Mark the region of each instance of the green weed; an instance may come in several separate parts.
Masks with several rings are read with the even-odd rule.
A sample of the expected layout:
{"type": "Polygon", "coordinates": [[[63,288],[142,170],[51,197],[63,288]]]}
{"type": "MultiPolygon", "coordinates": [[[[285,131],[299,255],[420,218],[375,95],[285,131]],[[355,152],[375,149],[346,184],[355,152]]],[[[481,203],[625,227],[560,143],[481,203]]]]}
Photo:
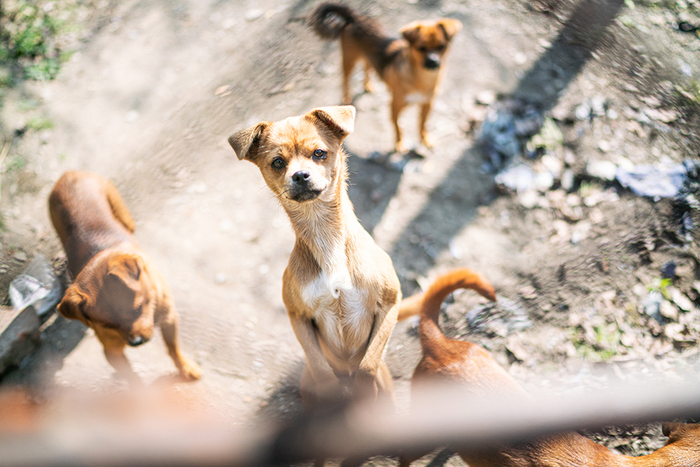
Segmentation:
{"type": "Polygon", "coordinates": [[[27,129],[32,130],[39,131],[49,129],[53,129],[54,125],[53,121],[47,118],[48,117],[39,116],[37,117],[33,117],[27,120],[26,125],[27,129]]]}

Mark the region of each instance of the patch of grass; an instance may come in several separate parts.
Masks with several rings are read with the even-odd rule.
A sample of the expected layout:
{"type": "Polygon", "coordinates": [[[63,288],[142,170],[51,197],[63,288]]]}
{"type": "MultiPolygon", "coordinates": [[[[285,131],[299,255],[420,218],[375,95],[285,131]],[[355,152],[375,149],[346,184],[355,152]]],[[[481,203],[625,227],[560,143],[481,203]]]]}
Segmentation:
{"type": "Polygon", "coordinates": [[[648,292],[655,291],[659,292],[666,300],[671,300],[668,290],[667,291],[668,287],[672,285],[671,279],[665,278],[663,279],[659,278],[655,278],[650,285],[647,286],[648,292]]]}
{"type": "Polygon", "coordinates": [[[606,361],[618,354],[618,350],[621,345],[621,338],[622,334],[618,327],[615,323],[606,323],[598,325],[591,326],[592,336],[586,336],[586,331],[580,328],[570,328],[569,332],[574,346],[579,354],[586,359],[591,361],[598,362],[606,361]]]}
{"type": "Polygon", "coordinates": [[[37,117],[33,117],[27,120],[26,125],[27,129],[32,130],[39,131],[49,129],[53,129],[54,125],[53,121],[47,118],[48,117],[39,116],[37,117]]]}
{"type": "Polygon", "coordinates": [[[1,0],[0,5],[0,87],[10,87],[22,80],[27,79],[44,81],[54,79],[57,75],[62,64],[71,56],[64,50],[65,38],[78,28],[76,12],[80,8],[84,9],[90,7],[91,1],[69,0],[1,0]]]}
{"type": "Polygon", "coordinates": [[[5,163],[5,172],[10,173],[16,173],[22,171],[27,165],[27,161],[25,157],[18,154],[14,154],[10,156],[9,155],[5,163]]]}

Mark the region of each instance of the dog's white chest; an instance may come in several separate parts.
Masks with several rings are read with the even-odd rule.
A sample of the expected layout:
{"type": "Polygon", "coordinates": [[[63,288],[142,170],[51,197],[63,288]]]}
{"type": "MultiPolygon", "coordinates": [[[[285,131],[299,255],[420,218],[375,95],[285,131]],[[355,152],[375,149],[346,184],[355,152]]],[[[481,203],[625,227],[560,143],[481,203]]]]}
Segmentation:
{"type": "Polygon", "coordinates": [[[352,354],[368,335],[371,328],[371,320],[368,315],[369,311],[366,306],[367,292],[354,286],[348,272],[340,270],[329,274],[323,271],[302,290],[302,299],[311,310],[312,315],[318,327],[319,332],[330,347],[334,348],[336,352],[344,353],[348,352],[352,354]]]}

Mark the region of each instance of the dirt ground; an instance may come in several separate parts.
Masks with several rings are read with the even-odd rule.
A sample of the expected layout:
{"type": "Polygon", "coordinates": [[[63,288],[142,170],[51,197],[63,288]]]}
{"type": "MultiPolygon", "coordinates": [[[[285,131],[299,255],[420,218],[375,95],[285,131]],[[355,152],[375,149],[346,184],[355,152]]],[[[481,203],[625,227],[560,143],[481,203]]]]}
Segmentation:
{"type": "MultiPolygon", "coordinates": [[[[700,219],[695,185],[687,184],[684,200],[642,198],[593,170],[602,160],[620,167],[698,159],[699,36],[677,30],[678,21],[699,22],[695,2],[584,1],[448,0],[349,2],[379,18],[390,32],[415,19],[448,16],[461,20],[465,28],[455,37],[429,125],[436,143],[434,149],[415,147],[420,157],[383,157],[393,145],[386,88],[377,82],[375,93],[356,95],[356,131],[346,140],[351,174],[350,195],[361,222],[392,258],[406,294],[427,283],[436,275],[458,265],[476,269],[492,281],[503,304],[487,308],[469,293],[457,293],[442,317],[447,334],[469,338],[487,347],[512,375],[532,391],[570,385],[604,385],[607,378],[697,379],[700,329],[700,252],[693,228],[700,219]],[[545,143],[530,143],[522,164],[550,178],[550,183],[515,192],[495,182],[504,154],[497,157],[484,134],[485,121],[510,112],[521,130],[513,140],[524,146],[538,132],[545,143]],[[644,304],[651,288],[669,296],[656,318],[648,315],[644,304]],[[671,261],[676,265],[669,282],[660,282],[671,261]],[[539,131],[543,126],[558,129],[551,138],[539,131]]],[[[276,120],[340,101],[340,57],[337,44],[318,40],[303,19],[316,2],[146,0],[101,3],[99,12],[88,15],[74,54],[54,82],[28,82],[5,96],[0,122],[3,138],[12,140],[1,181],[0,284],[4,290],[37,251],[61,264],[61,247],[47,216],[47,197],[53,183],[67,169],[95,171],[116,182],[137,222],[136,237],[172,285],[180,316],[183,348],[203,367],[204,379],[190,386],[214,407],[240,425],[263,416],[284,419],[300,413],[298,382],[304,355],[292,332],[281,298],[281,279],[294,239],[288,220],[252,164],[238,161],[226,140],[231,133],[262,120],[276,120]],[[32,129],[26,122],[39,116],[51,122],[50,128],[32,129]]],[[[125,387],[104,358],[97,338],[80,324],[55,317],[46,325],[39,350],[1,380],[3,385],[25,386],[41,399],[64,387],[93,389],[125,387]]],[[[403,409],[408,403],[408,380],[420,356],[414,321],[396,327],[386,353],[403,409]]],[[[620,452],[642,454],[663,444],[658,425],[647,428],[614,428],[595,435],[620,452]]],[[[160,339],[127,352],[137,372],[148,382],[175,371],[160,339]]],[[[416,141],[416,112],[412,108],[401,120],[410,144],[416,141]]],[[[434,465],[460,465],[453,459],[434,465]]]]}

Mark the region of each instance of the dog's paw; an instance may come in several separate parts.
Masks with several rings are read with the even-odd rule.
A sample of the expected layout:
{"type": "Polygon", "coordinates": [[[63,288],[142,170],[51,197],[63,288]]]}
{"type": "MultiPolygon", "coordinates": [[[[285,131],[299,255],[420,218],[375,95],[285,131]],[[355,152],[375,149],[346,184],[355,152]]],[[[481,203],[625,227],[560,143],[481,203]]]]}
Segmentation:
{"type": "Polygon", "coordinates": [[[183,359],[182,365],[180,369],[180,376],[187,381],[195,381],[200,379],[202,374],[200,367],[194,362],[189,360],[183,359]]]}
{"type": "Polygon", "coordinates": [[[406,146],[403,142],[404,141],[400,140],[396,142],[394,150],[398,153],[404,153],[407,151],[407,147],[406,146]]]}

